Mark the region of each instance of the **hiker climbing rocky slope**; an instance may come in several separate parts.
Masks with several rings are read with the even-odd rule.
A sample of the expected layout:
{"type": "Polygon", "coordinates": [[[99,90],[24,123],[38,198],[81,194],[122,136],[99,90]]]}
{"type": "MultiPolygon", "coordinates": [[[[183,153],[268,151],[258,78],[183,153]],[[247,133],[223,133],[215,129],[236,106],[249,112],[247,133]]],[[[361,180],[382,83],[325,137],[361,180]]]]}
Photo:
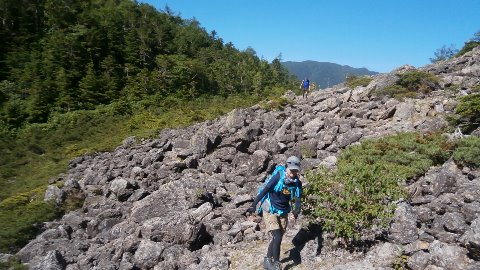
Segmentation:
{"type": "MultiPolygon", "coordinates": [[[[463,91],[446,91],[451,84],[467,92],[480,83],[480,46],[459,58],[421,68],[438,76],[441,80],[436,89],[421,99],[408,99],[376,98],[371,92],[393,84],[398,74],[414,68],[407,65],[387,74],[376,75],[368,85],[352,89],[342,85],[312,93],[306,101],[290,92],[285,95],[294,102],[280,111],[268,111],[257,105],[246,109],[237,109],[218,119],[201,123],[182,129],[163,130],[156,139],[140,140],[128,137],[115,151],[76,158],[69,163],[69,172],[54,180],[64,185],[50,185],[45,196],[60,203],[72,196],[85,197],[83,206],[54,222],[47,223],[42,233],[17,253],[17,257],[35,269],[260,269],[267,237],[260,228],[260,219],[243,215],[260,183],[275,165],[291,154],[311,153],[301,161],[305,170],[321,166],[335,168],[337,155],[346,147],[368,138],[375,138],[404,131],[434,132],[448,125],[444,117],[455,109],[455,98],[463,91]]],[[[411,193],[411,200],[399,202],[386,242],[379,242],[364,252],[348,252],[335,246],[335,241],[318,242],[322,235],[317,230],[302,228],[300,222],[284,240],[285,246],[300,231],[306,232],[300,252],[302,263],[292,269],[392,269],[399,259],[410,269],[480,269],[480,171],[460,167],[450,161],[440,167],[434,167],[407,188],[411,193]]]]}

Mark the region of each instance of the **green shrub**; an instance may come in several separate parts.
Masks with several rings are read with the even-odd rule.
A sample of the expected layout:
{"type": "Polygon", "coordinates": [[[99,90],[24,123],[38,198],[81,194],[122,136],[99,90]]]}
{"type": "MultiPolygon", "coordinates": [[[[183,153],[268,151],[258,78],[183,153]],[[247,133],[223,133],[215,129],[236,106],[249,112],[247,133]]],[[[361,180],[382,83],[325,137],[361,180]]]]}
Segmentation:
{"type": "Polygon", "coordinates": [[[412,98],[418,97],[420,93],[421,94],[427,94],[433,91],[439,87],[439,79],[434,75],[427,72],[422,71],[418,70],[411,70],[413,71],[408,71],[402,74],[398,74],[399,78],[394,84],[383,89],[379,89],[374,92],[374,95],[379,96],[386,96],[393,97],[399,99],[407,97],[412,98]]]}
{"type": "Polygon", "coordinates": [[[19,270],[26,270],[28,269],[28,265],[25,265],[20,262],[20,260],[15,257],[12,257],[5,262],[0,262],[0,269],[19,270]]]}
{"type": "Polygon", "coordinates": [[[426,94],[436,89],[438,86],[439,78],[434,75],[430,73],[418,70],[411,70],[413,71],[408,71],[400,75],[400,77],[396,84],[404,87],[410,91],[414,92],[418,92],[426,94]]]}
{"type": "Polygon", "coordinates": [[[480,126],[480,93],[471,94],[466,96],[461,97],[457,106],[455,109],[455,112],[458,116],[455,124],[462,126],[464,131],[469,132],[474,130],[480,126]]]}
{"type": "Polygon", "coordinates": [[[455,162],[464,166],[475,168],[480,168],[480,138],[473,136],[469,136],[458,141],[457,146],[453,154],[453,158],[455,162]]]}
{"type": "Polygon", "coordinates": [[[473,93],[479,93],[480,91],[480,84],[476,84],[478,85],[473,86],[471,89],[473,93]]]}
{"type": "Polygon", "coordinates": [[[398,99],[409,98],[415,98],[418,96],[416,92],[409,91],[409,90],[402,86],[398,85],[392,85],[374,92],[376,93],[375,94],[379,96],[386,96],[398,99]]]}
{"type": "Polygon", "coordinates": [[[367,140],[358,145],[348,147],[340,154],[336,172],[324,169],[308,172],[306,176],[310,183],[305,190],[305,213],[310,219],[323,221],[325,230],[333,232],[336,236],[341,237],[348,242],[358,240],[362,234],[375,228],[387,228],[391,220],[395,206],[395,202],[406,196],[406,192],[402,185],[405,181],[423,174],[433,165],[440,164],[449,158],[452,144],[447,143],[445,139],[438,135],[425,136],[414,133],[403,133],[376,140],[367,140]]]}
{"type": "Polygon", "coordinates": [[[476,47],[480,46],[480,42],[478,41],[469,41],[471,42],[466,42],[464,46],[455,56],[458,57],[463,55],[468,52],[472,50],[476,47]]]}
{"type": "Polygon", "coordinates": [[[283,96],[281,96],[272,99],[268,101],[263,101],[259,103],[260,107],[268,111],[283,110],[286,105],[290,105],[294,104],[294,101],[283,96]]]}
{"type": "Polygon", "coordinates": [[[54,203],[50,202],[45,202],[41,199],[36,199],[26,204],[19,204],[13,208],[0,208],[0,252],[15,252],[24,245],[38,233],[35,224],[51,220],[59,215],[59,212],[54,203]]]}
{"type": "Polygon", "coordinates": [[[346,85],[351,88],[354,88],[358,86],[362,86],[364,87],[368,85],[368,84],[374,79],[368,76],[364,76],[350,75],[346,77],[346,85]]]}

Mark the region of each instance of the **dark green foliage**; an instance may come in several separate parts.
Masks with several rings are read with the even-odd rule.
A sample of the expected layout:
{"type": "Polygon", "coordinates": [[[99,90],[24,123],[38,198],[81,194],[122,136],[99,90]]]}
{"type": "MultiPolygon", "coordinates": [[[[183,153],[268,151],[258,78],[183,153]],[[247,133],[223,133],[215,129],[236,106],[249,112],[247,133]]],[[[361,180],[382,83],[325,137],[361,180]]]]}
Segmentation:
{"type": "Polygon", "coordinates": [[[346,85],[351,88],[354,88],[358,86],[362,86],[364,87],[368,85],[373,79],[372,77],[366,76],[364,76],[350,75],[346,77],[346,85]]]}
{"type": "Polygon", "coordinates": [[[455,150],[453,155],[453,159],[459,164],[473,168],[480,168],[480,138],[473,136],[469,136],[458,141],[457,146],[455,150]]]}
{"type": "Polygon", "coordinates": [[[458,57],[461,56],[468,52],[472,50],[476,47],[480,46],[480,41],[468,41],[470,42],[466,42],[462,49],[454,56],[458,57]]]}
{"type": "Polygon", "coordinates": [[[45,123],[53,112],[66,112],[82,109],[93,109],[97,106],[114,103],[118,100],[135,101],[172,96],[181,99],[197,98],[202,95],[226,95],[242,93],[264,95],[268,88],[280,86],[285,87],[290,81],[288,74],[277,59],[270,64],[249,51],[241,52],[217,37],[206,32],[196,20],[185,20],[170,12],[159,12],[149,5],[127,0],[95,0],[86,2],[76,1],[45,0],[26,4],[21,1],[7,1],[1,5],[3,18],[10,24],[1,24],[2,50],[0,57],[0,81],[7,80],[15,83],[9,87],[9,91],[0,90],[0,119],[14,129],[27,123],[45,123]]]}
{"type": "Polygon", "coordinates": [[[28,270],[28,266],[21,263],[21,261],[15,257],[13,257],[11,258],[5,262],[0,262],[0,269],[23,270],[28,270]]]}
{"type": "Polygon", "coordinates": [[[0,224],[2,224],[0,232],[0,252],[13,252],[17,251],[18,247],[25,245],[38,232],[34,225],[38,223],[50,220],[58,216],[59,213],[56,209],[54,203],[43,201],[44,188],[39,188],[29,192],[17,194],[0,202],[0,224]]]}
{"type": "Polygon", "coordinates": [[[458,48],[457,50],[453,44],[449,46],[451,47],[442,46],[439,50],[438,48],[434,53],[435,57],[434,58],[430,58],[430,61],[433,63],[450,59],[455,56],[458,52],[458,48]]]}
{"type": "Polygon", "coordinates": [[[404,133],[375,140],[368,140],[359,145],[349,147],[340,155],[336,172],[323,169],[306,173],[310,183],[305,191],[307,214],[310,218],[322,220],[327,231],[331,231],[348,241],[358,240],[363,232],[376,228],[386,229],[392,217],[395,206],[395,202],[402,198],[406,199],[406,193],[401,184],[424,173],[433,165],[441,164],[450,157],[450,149],[454,146],[448,143],[439,135],[424,136],[416,133],[404,133]]]}
{"type": "Polygon", "coordinates": [[[399,79],[396,84],[401,86],[412,92],[428,93],[434,90],[438,85],[439,79],[434,75],[430,73],[418,70],[411,70],[413,71],[408,71],[403,74],[401,74],[399,79]]]}
{"type": "Polygon", "coordinates": [[[480,93],[476,93],[461,97],[457,106],[455,109],[455,113],[459,116],[454,120],[454,124],[461,126],[464,131],[469,132],[474,130],[480,126],[480,93]]]}
{"type": "Polygon", "coordinates": [[[402,74],[396,74],[400,78],[392,85],[386,87],[382,89],[378,89],[373,93],[378,96],[388,96],[400,99],[406,97],[410,97],[412,98],[417,97],[422,94],[427,94],[433,91],[439,87],[439,79],[434,75],[430,73],[418,70],[412,70],[406,72],[402,74]]]}

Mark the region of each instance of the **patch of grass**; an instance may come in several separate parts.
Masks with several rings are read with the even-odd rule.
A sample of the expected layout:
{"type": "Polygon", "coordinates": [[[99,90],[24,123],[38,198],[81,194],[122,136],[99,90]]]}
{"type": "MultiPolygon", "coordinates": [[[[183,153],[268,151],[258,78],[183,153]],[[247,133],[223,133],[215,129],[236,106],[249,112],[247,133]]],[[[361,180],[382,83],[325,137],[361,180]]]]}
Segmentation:
{"type": "Polygon", "coordinates": [[[336,172],[324,168],[306,173],[310,184],[305,191],[305,213],[313,220],[319,219],[323,221],[325,230],[330,231],[349,242],[358,240],[362,234],[376,228],[388,229],[395,207],[395,202],[406,196],[406,192],[402,185],[405,181],[423,174],[433,165],[441,164],[450,157],[452,145],[439,135],[426,136],[415,133],[403,133],[376,140],[365,141],[358,145],[348,147],[340,154],[336,172]]]}
{"type": "Polygon", "coordinates": [[[31,191],[14,195],[4,200],[0,204],[0,222],[1,226],[0,235],[0,252],[14,252],[18,250],[18,248],[26,244],[37,232],[39,223],[51,220],[58,216],[61,212],[56,206],[54,202],[47,202],[43,201],[43,196],[45,191],[45,187],[39,187],[31,191]]]}
{"type": "Polygon", "coordinates": [[[457,146],[453,154],[453,158],[456,163],[473,168],[480,168],[480,138],[473,136],[469,136],[458,141],[457,146]]]}
{"type": "Polygon", "coordinates": [[[462,126],[463,131],[470,132],[474,130],[480,126],[480,93],[474,93],[460,98],[457,107],[455,108],[455,112],[457,116],[454,120],[454,124],[457,125],[462,126]]]}
{"type": "Polygon", "coordinates": [[[373,95],[380,96],[387,96],[395,98],[400,99],[407,97],[411,98],[415,98],[423,94],[427,94],[433,91],[439,87],[439,79],[434,75],[430,73],[418,70],[411,70],[413,71],[408,71],[402,74],[398,74],[399,78],[393,85],[385,87],[386,88],[376,90],[373,95]]]}
{"type": "Polygon", "coordinates": [[[358,86],[362,86],[365,87],[374,79],[368,76],[364,76],[350,75],[346,77],[346,86],[347,86],[353,89],[354,88],[358,86]]]}
{"type": "Polygon", "coordinates": [[[463,55],[468,52],[472,50],[476,47],[480,46],[480,42],[478,41],[468,41],[470,42],[466,42],[464,46],[455,56],[458,57],[463,55]]]}
{"type": "Polygon", "coordinates": [[[20,260],[15,257],[11,257],[8,261],[4,262],[0,262],[0,269],[19,270],[27,270],[28,268],[28,266],[21,263],[20,260]]]}
{"type": "Polygon", "coordinates": [[[276,97],[267,101],[263,101],[259,103],[260,107],[268,111],[275,111],[282,110],[286,107],[285,106],[294,104],[294,101],[283,96],[279,97],[276,97]]]}

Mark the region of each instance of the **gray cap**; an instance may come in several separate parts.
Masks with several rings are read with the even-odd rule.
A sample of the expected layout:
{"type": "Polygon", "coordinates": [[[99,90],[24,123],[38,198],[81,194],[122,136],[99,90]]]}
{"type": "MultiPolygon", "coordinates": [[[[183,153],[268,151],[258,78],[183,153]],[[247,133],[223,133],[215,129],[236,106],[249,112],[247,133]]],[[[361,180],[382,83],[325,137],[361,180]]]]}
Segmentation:
{"type": "Polygon", "coordinates": [[[287,169],[298,170],[300,170],[300,159],[298,157],[294,156],[289,156],[291,157],[287,158],[286,165],[287,169]]]}

